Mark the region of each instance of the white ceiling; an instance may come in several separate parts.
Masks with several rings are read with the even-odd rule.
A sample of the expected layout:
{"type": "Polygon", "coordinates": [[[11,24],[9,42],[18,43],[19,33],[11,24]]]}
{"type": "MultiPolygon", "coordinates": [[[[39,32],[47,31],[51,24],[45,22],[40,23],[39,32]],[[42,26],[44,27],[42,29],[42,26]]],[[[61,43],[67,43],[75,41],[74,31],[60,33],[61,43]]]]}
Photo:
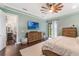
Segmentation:
{"type": "Polygon", "coordinates": [[[49,19],[53,17],[57,17],[60,16],[67,14],[74,13],[72,12],[77,12],[79,9],[79,4],[77,3],[63,3],[64,7],[63,6],[63,10],[58,13],[52,13],[48,12],[47,14],[41,13],[40,8],[41,10],[41,6],[42,6],[46,3],[6,3],[8,4],[4,4],[12,7],[13,7],[26,12],[39,17],[43,19],[49,19]],[[77,5],[77,8],[76,8],[72,6],[77,5]],[[26,10],[28,11],[23,10],[22,8],[28,9],[26,10]],[[76,9],[72,9],[72,7],[74,8],[76,9]]]}

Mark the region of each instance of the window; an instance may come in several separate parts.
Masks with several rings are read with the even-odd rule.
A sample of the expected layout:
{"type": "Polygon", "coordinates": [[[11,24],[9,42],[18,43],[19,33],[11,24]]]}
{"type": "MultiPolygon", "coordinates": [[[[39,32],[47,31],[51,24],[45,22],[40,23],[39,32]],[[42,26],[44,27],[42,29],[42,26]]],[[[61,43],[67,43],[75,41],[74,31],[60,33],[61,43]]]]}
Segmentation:
{"type": "Polygon", "coordinates": [[[54,21],[54,37],[57,37],[57,21],[54,21]]]}
{"type": "Polygon", "coordinates": [[[52,37],[57,37],[57,21],[52,21],[51,27],[52,31],[51,29],[52,35],[52,37]]]}

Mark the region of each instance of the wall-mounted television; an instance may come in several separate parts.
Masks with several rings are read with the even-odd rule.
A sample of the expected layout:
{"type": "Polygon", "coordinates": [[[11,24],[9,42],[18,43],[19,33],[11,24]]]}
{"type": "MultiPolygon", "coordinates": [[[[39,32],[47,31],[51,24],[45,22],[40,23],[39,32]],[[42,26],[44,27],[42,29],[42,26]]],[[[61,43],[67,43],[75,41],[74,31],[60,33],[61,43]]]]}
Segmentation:
{"type": "Polygon", "coordinates": [[[28,29],[38,29],[39,27],[39,23],[37,22],[32,21],[28,21],[27,24],[28,29]]]}

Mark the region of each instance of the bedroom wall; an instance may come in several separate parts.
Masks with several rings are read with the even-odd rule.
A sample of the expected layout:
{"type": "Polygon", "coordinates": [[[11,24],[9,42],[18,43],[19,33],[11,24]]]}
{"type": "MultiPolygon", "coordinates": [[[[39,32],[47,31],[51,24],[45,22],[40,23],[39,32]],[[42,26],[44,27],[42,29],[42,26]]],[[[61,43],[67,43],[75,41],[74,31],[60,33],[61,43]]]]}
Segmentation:
{"type": "MultiPolygon", "coordinates": [[[[18,15],[18,17],[19,19],[18,19],[18,32],[19,32],[18,38],[19,37],[19,42],[25,38],[25,33],[29,31],[34,31],[34,30],[29,30],[27,29],[27,22],[28,20],[31,20],[39,23],[39,30],[37,30],[37,31],[45,32],[46,35],[47,37],[47,24],[46,21],[41,19],[41,18],[32,15],[18,13],[17,10],[12,11],[12,9],[10,10],[7,9],[7,8],[0,8],[1,10],[3,10],[5,13],[11,13],[12,14],[18,15]]],[[[35,31],[36,31],[36,30],[35,31]]]]}
{"type": "Polygon", "coordinates": [[[61,17],[59,21],[58,30],[58,35],[62,35],[62,28],[65,27],[70,27],[74,24],[76,28],[77,26],[78,34],[79,37],[79,13],[74,13],[74,14],[67,16],[61,17]]]}
{"type": "Polygon", "coordinates": [[[47,25],[46,21],[41,20],[37,18],[28,17],[21,15],[20,16],[22,17],[19,17],[19,21],[20,19],[19,24],[19,29],[21,36],[20,34],[20,39],[24,39],[26,32],[33,31],[38,31],[45,32],[45,33],[47,37],[47,25]],[[28,30],[27,25],[27,21],[30,20],[40,23],[39,24],[39,29],[37,30],[28,30]],[[24,20],[23,21],[23,19],[24,19],[24,20]],[[27,19],[27,20],[26,21],[26,19],[27,19]]]}

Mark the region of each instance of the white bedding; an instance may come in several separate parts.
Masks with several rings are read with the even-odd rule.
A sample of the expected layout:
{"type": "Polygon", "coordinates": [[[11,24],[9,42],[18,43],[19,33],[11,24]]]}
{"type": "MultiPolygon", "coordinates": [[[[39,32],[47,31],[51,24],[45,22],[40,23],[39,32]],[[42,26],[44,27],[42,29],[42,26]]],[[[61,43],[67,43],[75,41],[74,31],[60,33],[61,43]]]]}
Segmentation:
{"type": "Polygon", "coordinates": [[[59,37],[52,39],[47,40],[43,45],[43,48],[41,49],[45,50],[49,50],[54,52],[60,55],[67,56],[79,56],[79,44],[76,39],[76,38],[65,37],[63,36],[59,36],[59,37]]]}

